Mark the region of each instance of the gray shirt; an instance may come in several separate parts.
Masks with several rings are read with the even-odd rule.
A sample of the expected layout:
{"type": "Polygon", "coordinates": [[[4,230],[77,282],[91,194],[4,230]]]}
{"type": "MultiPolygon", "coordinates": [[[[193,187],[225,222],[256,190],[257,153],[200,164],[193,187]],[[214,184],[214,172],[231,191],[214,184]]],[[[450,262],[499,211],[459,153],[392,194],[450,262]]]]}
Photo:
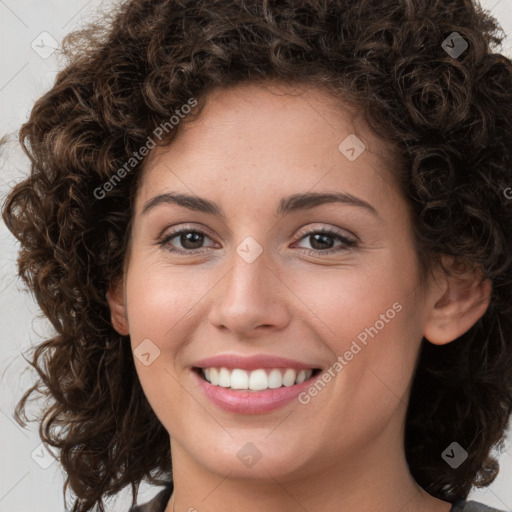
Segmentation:
{"type": "MultiPolygon", "coordinates": [[[[164,512],[173,491],[173,485],[171,481],[166,487],[151,500],[145,504],[133,506],[128,512],[164,512]]],[[[478,502],[472,501],[459,500],[452,505],[450,512],[505,512],[503,511],[489,507],[478,502]]]]}

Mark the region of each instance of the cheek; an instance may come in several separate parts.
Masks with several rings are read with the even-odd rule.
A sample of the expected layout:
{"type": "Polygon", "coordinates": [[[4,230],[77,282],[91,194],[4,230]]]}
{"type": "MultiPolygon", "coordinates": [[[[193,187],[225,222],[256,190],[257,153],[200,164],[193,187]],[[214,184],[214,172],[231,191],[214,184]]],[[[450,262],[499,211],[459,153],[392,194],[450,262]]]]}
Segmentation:
{"type": "Polygon", "coordinates": [[[177,267],[172,269],[168,266],[149,262],[139,265],[134,260],[134,264],[128,271],[126,288],[128,307],[128,315],[131,335],[136,338],[153,336],[161,342],[173,339],[172,329],[178,330],[185,322],[188,313],[193,311],[205,297],[214,284],[209,282],[207,273],[198,269],[182,268],[177,267]]]}
{"type": "Polygon", "coordinates": [[[127,309],[131,342],[137,374],[145,395],[152,409],[162,423],[175,429],[179,426],[177,411],[186,405],[186,397],[183,393],[179,370],[180,366],[181,349],[189,340],[191,333],[187,319],[196,312],[200,302],[207,292],[208,284],[198,276],[191,283],[192,271],[188,270],[174,269],[150,262],[140,262],[134,257],[127,273],[126,291],[127,299],[127,309]],[[150,353],[144,361],[141,355],[150,353]]]}
{"type": "MultiPolygon", "coordinates": [[[[325,333],[326,338],[345,340],[354,338],[361,332],[377,323],[377,330],[389,330],[388,325],[397,323],[394,318],[400,316],[398,311],[411,301],[416,285],[414,262],[402,260],[391,253],[379,255],[372,264],[354,264],[339,268],[313,269],[296,276],[288,275],[290,287],[299,300],[294,302],[303,304],[302,318],[305,315],[317,324],[325,333]]],[[[339,348],[345,348],[342,343],[339,348]]]]}
{"type": "Polygon", "coordinates": [[[211,285],[204,279],[195,275],[191,283],[192,272],[178,269],[165,268],[160,264],[155,264],[147,261],[142,265],[138,265],[135,257],[128,270],[126,284],[127,308],[131,345],[138,377],[145,394],[153,409],[162,422],[164,418],[160,416],[168,410],[179,410],[183,397],[181,392],[179,370],[182,365],[182,350],[193,334],[190,328],[190,317],[196,315],[201,302],[205,297],[211,285]]]}
{"type": "Polygon", "coordinates": [[[406,388],[412,374],[416,357],[422,337],[421,320],[421,304],[417,290],[416,262],[414,253],[398,255],[389,251],[380,254],[375,264],[312,272],[294,280],[292,288],[305,306],[299,316],[306,319],[307,324],[316,326],[317,333],[332,352],[333,364],[338,356],[343,357],[341,372],[345,375],[337,385],[344,394],[349,389],[358,394],[368,387],[373,387],[371,391],[376,397],[391,393],[400,397],[406,388]]]}

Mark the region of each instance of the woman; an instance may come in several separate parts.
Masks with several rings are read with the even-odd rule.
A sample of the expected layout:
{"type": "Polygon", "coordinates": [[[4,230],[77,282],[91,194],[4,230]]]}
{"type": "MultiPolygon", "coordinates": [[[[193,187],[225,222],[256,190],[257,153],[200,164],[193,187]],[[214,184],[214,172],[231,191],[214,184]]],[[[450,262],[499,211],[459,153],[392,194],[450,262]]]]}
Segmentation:
{"type": "Polygon", "coordinates": [[[33,362],[43,381],[26,392],[15,413],[19,422],[27,398],[37,388],[52,400],[40,430],[44,441],[60,450],[60,460],[76,498],[72,512],[84,512],[131,484],[132,512],[233,511],[370,511],[434,512],[494,510],[465,499],[473,486],[489,486],[499,471],[490,449],[501,447],[512,411],[512,205],[506,193],[512,182],[512,64],[491,48],[500,41],[495,21],[470,2],[380,1],[221,2],[136,0],[123,4],[109,20],[67,38],[69,62],[50,91],[37,102],[19,137],[32,161],[31,176],[13,189],[4,206],[4,221],[21,243],[20,271],[57,333],[36,349],[33,362]],[[136,507],[138,485],[144,479],[166,487],[151,503],[136,507]]]}

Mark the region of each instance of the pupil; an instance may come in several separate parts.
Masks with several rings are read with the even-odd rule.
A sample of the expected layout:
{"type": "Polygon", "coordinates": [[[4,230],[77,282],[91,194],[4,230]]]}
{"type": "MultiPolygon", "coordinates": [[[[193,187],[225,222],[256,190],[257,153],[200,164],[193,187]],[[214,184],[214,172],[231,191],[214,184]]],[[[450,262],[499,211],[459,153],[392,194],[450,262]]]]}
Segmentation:
{"type": "MultiPolygon", "coordinates": [[[[331,239],[331,243],[325,242],[325,239],[329,239],[331,238],[330,235],[320,234],[314,234],[316,235],[312,235],[314,243],[312,241],[312,245],[314,248],[315,243],[318,242],[318,238],[323,239],[323,244],[327,243],[327,244],[329,247],[326,248],[331,248],[332,246],[332,241],[331,239]]],[[[327,247],[323,246],[325,247],[321,247],[318,249],[324,249],[327,247]]],[[[322,242],[319,244],[322,245],[322,242]]]]}
{"type": "Polygon", "coordinates": [[[192,249],[198,248],[201,246],[202,240],[202,235],[198,233],[194,232],[190,232],[181,236],[181,242],[183,246],[192,249]],[[192,243],[192,247],[186,245],[190,243],[192,243]],[[195,242],[193,241],[194,237],[196,238],[195,242]],[[194,246],[194,244],[195,243],[198,245],[194,246]]]}

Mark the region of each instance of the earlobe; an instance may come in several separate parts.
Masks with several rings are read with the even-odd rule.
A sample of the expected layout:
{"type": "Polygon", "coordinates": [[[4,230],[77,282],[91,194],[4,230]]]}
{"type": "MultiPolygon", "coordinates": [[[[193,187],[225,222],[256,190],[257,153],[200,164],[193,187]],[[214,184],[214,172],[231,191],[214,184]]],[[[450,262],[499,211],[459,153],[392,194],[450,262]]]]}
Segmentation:
{"type": "Polygon", "coordinates": [[[433,344],[440,345],[448,343],[456,339],[466,332],[483,316],[489,305],[492,291],[491,280],[482,278],[481,272],[476,272],[472,269],[463,274],[446,275],[442,279],[442,285],[436,289],[431,297],[431,302],[424,328],[424,337],[433,344]]]}
{"type": "Polygon", "coordinates": [[[122,280],[119,280],[118,282],[111,284],[107,292],[106,296],[111,312],[111,321],[114,328],[121,335],[129,335],[128,317],[127,319],[125,300],[122,280]]]}

